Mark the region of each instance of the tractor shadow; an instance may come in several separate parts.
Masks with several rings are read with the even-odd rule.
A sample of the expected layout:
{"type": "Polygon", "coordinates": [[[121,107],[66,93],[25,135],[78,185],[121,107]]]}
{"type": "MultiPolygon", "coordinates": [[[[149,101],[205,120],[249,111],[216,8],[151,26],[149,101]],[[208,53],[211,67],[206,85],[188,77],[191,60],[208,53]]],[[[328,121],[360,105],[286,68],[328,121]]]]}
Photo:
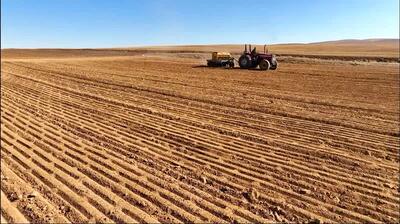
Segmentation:
{"type": "Polygon", "coordinates": [[[194,68],[212,68],[206,65],[195,65],[191,67],[194,68]]]}
{"type": "Polygon", "coordinates": [[[245,69],[239,68],[241,67],[228,68],[221,66],[223,67],[213,67],[205,65],[195,65],[191,67],[196,69],[199,68],[214,69],[218,69],[235,70],[242,70],[246,71],[244,70],[259,71],[264,71],[257,68],[253,68],[245,69]]]}

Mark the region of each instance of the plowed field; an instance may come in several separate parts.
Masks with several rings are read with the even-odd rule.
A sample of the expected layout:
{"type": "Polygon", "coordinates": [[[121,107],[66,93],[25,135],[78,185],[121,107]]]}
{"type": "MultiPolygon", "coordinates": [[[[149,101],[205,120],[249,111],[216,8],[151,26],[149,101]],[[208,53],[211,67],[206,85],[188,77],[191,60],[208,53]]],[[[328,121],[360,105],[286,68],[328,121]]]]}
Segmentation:
{"type": "Polygon", "coordinates": [[[306,61],[281,62],[277,71],[268,71],[210,68],[199,66],[203,60],[162,56],[122,56],[103,57],[1,60],[1,219],[10,222],[125,222],[132,223],[183,222],[187,223],[226,222],[232,223],[305,222],[313,221],[359,223],[399,223],[399,64],[377,63],[352,64],[348,62],[306,61]]]}

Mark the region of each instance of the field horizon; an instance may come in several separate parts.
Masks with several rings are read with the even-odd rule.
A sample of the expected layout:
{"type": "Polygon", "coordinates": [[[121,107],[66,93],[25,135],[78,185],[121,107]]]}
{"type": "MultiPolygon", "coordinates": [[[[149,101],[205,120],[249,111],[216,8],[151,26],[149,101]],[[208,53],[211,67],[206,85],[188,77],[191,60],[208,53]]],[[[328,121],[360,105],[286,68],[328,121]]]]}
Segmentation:
{"type": "MultiPolygon", "coordinates": [[[[399,44],[400,40],[391,38],[374,38],[372,39],[348,39],[329,41],[306,43],[284,43],[267,45],[269,52],[276,54],[310,55],[333,56],[355,56],[378,57],[386,57],[399,58],[399,44]]],[[[99,48],[7,48],[1,49],[2,54],[11,54],[16,51],[26,51],[67,50],[122,50],[145,51],[164,52],[177,53],[175,51],[191,53],[208,53],[214,51],[227,51],[235,54],[242,53],[245,44],[209,44],[205,45],[199,44],[190,45],[153,45],[143,46],[99,48]]],[[[263,51],[263,45],[255,44],[258,51],[263,51]]]]}

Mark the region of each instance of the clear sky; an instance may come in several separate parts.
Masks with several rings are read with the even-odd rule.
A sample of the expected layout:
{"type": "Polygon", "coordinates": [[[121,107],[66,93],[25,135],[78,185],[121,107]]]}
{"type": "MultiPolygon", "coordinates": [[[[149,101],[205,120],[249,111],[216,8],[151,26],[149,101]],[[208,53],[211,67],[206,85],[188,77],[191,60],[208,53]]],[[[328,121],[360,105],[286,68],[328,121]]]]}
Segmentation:
{"type": "Polygon", "coordinates": [[[316,42],[320,41],[344,39],[391,38],[399,38],[399,0],[214,0],[1,0],[1,48],[48,48],[52,47],[67,48],[118,47],[148,45],[207,44],[240,43],[269,43],[316,42]]]}

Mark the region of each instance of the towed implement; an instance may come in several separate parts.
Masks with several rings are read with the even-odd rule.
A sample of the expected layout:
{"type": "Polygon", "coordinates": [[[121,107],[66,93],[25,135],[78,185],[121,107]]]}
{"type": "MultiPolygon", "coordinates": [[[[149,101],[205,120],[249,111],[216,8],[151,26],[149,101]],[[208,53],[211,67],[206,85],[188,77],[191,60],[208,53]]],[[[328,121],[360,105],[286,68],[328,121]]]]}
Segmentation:
{"type": "Polygon", "coordinates": [[[212,67],[229,67],[233,68],[234,66],[234,59],[231,55],[230,53],[224,52],[213,52],[212,54],[212,58],[211,60],[207,60],[207,66],[212,67]]]}

